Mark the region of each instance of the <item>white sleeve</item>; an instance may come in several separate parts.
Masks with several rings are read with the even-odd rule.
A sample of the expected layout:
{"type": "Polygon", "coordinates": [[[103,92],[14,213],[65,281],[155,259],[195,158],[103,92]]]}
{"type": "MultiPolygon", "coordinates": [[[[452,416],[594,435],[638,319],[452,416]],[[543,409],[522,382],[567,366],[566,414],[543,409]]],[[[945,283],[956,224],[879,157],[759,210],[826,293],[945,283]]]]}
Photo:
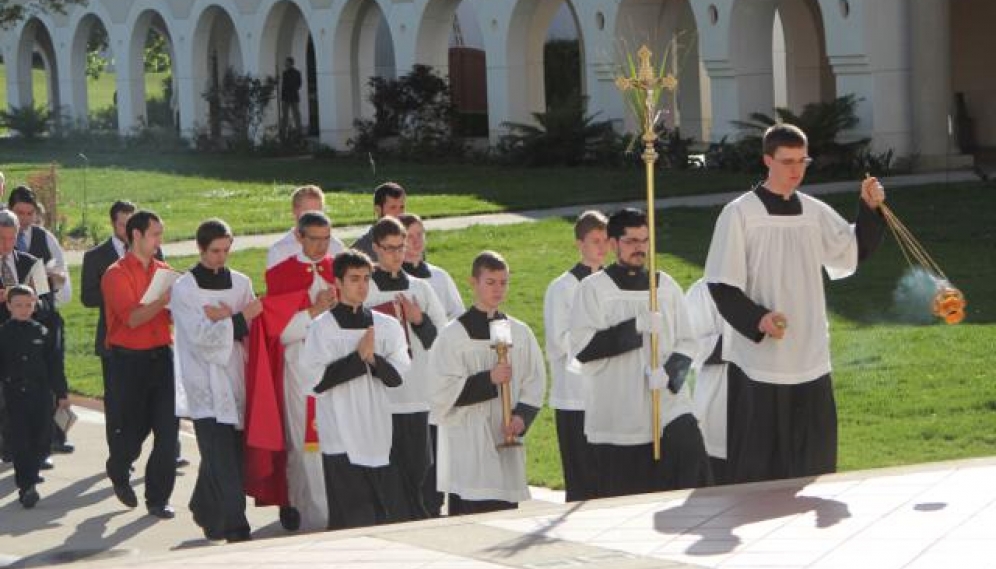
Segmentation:
{"type": "Polygon", "coordinates": [[[570,335],[570,303],[572,299],[567,296],[559,285],[559,280],[552,282],[547,289],[544,300],[545,345],[548,357],[552,360],[565,358],[571,352],[570,335]]]}
{"type": "Polygon", "coordinates": [[[850,224],[828,205],[821,204],[820,226],[822,251],[821,263],[825,268],[829,277],[834,280],[848,277],[856,271],[858,262],[857,240],[854,226],[850,224]]]}
{"type": "Polygon", "coordinates": [[[688,289],[684,299],[696,342],[696,353],[693,359],[693,368],[700,369],[714,350],[718,339],[722,333],[722,322],[704,280],[700,279],[688,289]]]}
{"type": "Polygon", "coordinates": [[[63,276],[65,280],[63,284],[55,292],[55,298],[57,305],[62,305],[67,303],[71,300],[72,296],[71,276],[65,261],[64,251],[53,234],[49,231],[45,229],[45,235],[48,248],[52,255],[51,266],[46,268],[63,276]]]}
{"type": "Polygon", "coordinates": [[[295,314],[288,323],[282,332],[280,338],[282,344],[286,345],[303,340],[308,333],[313,321],[307,309],[305,309],[295,314]]]}
{"type": "Polygon", "coordinates": [[[520,384],[517,402],[531,406],[538,409],[542,407],[546,383],[546,370],[541,349],[535,336],[531,330],[523,325],[527,338],[527,371],[520,384]]]}
{"type": "Polygon", "coordinates": [[[424,313],[428,315],[437,330],[437,338],[439,332],[449,321],[442,303],[430,284],[427,280],[422,280],[423,287],[423,295],[426,306],[420,306],[424,313]]]}
{"type": "MultiPolygon", "coordinates": [[[[698,352],[698,347],[695,335],[695,330],[692,324],[684,298],[684,294],[677,282],[670,277],[665,277],[667,281],[667,287],[662,282],[658,289],[658,301],[660,306],[668,306],[671,313],[669,327],[674,341],[670,351],[682,354],[693,360],[698,352]]],[[[667,359],[661,359],[662,364],[667,359]]]]}
{"type": "Polygon", "coordinates": [[[377,353],[387,360],[404,380],[411,367],[411,360],[408,352],[408,348],[403,329],[398,321],[392,317],[386,316],[379,318],[375,314],[375,323],[382,324],[375,327],[375,343],[378,347],[377,353]],[[379,334],[384,334],[384,338],[377,338],[379,334]]]}
{"type": "Polygon", "coordinates": [[[211,364],[220,365],[227,364],[234,342],[234,326],[230,317],[217,321],[212,321],[205,315],[203,299],[197,294],[196,288],[189,281],[193,278],[189,276],[174,283],[170,300],[170,305],[176,336],[183,336],[186,346],[197,354],[199,358],[211,364]]]}
{"type": "Polygon", "coordinates": [[[460,342],[452,336],[451,327],[461,325],[454,321],[440,334],[430,351],[430,361],[429,386],[430,409],[432,416],[442,424],[451,419],[455,404],[464,387],[465,381],[470,374],[461,361],[459,355],[460,342]]]}
{"type": "Polygon", "coordinates": [[[745,291],[747,284],[747,270],[746,247],[743,219],[736,205],[737,201],[725,206],[716,222],[705,265],[705,280],[710,283],[719,283],[733,286],[745,291]]]}
{"type": "Polygon", "coordinates": [[[445,290],[444,297],[446,297],[441,299],[444,305],[448,321],[456,318],[464,312],[464,305],[458,289],[452,277],[446,271],[441,271],[445,290]]]}
{"type": "Polygon", "coordinates": [[[325,372],[325,368],[335,360],[335,356],[332,352],[331,346],[326,337],[328,333],[323,319],[332,317],[327,312],[314,321],[307,329],[303,344],[299,354],[298,361],[301,377],[305,378],[305,388],[310,395],[323,377],[325,372]]]}

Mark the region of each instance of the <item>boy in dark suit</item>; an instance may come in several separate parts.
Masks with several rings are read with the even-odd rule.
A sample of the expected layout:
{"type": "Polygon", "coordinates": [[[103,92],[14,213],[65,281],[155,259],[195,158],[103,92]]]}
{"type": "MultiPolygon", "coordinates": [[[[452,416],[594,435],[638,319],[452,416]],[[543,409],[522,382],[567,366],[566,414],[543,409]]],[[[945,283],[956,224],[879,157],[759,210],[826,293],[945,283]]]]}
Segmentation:
{"type": "Polygon", "coordinates": [[[56,356],[55,334],[31,317],[37,305],[34,291],[26,285],[15,285],[5,290],[6,306],[11,318],[0,327],[0,377],[9,414],[10,449],[15,467],[15,478],[19,493],[19,500],[24,508],[33,508],[39,499],[35,485],[38,480],[39,466],[47,453],[51,436],[53,392],[60,408],[68,408],[67,388],[62,359],[56,356]]]}

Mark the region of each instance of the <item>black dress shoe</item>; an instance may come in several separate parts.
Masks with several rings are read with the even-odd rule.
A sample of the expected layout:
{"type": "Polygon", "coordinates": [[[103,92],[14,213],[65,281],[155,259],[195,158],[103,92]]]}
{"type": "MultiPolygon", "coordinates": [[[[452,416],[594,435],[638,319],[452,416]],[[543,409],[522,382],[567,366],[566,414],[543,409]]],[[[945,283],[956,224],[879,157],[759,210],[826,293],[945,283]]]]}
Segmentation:
{"type": "Polygon", "coordinates": [[[279,519],[282,527],[288,531],[297,531],[300,527],[300,515],[297,509],[291,506],[280,506],[279,519]]]}
{"type": "Polygon", "coordinates": [[[114,483],[113,485],[114,493],[121,503],[130,508],[135,508],[138,504],[137,497],[134,491],[131,487],[129,483],[114,483]]]}
{"type": "Polygon", "coordinates": [[[50,457],[45,457],[47,458],[43,459],[39,467],[40,470],[50,470],[54,468],[54,464],[50,457]]]}
{"type": "Polygon", "coordinates": [[[35,484],[40,484],[45,482],[45,478],[43,476],[39,475],[37,475],[35,480],[35,484]]]}
{"type": "Polygon", "coordinates": [[[211,541],[222,541],[226,539],[223,531],[219,530],[206,528],[202,528],[203,534],[206,540],[211,541]]]}
{"type": "Polygon", "coordinates": [[[19,501],[25,509],[31,509],[36,505],[40,498],[40,497],[34,486],[32,486],[23,491],[19,492],[19,501]]]}
{"type": "Polygon", "coordinates": [[[229,543],[238,543],[252,540],[251,530],[247,527],[236,530],[225,532],[225,540],[229,543]]]}
{"type": "Polygon", "coordinates": [[[172,519],[175,517],[175,511],[168,503],[167,505],[149,506],[147,508],[149,515],[165,520],[172,519]]]}
{"type": "Polygon", "coordinates": [[[55,453],[64,454],[70,454],[75,451],[75,447],[72,443],[67,442],[59,444],[53,444],[51,447],[51,451],[55,453]]]}
{"type": "Polygon", "coordinates": [[[190,461],[189,460],[182,457],[177,457],[175,467],[179,469],[179,468],[183,468],[190,465],[190,461]]]}

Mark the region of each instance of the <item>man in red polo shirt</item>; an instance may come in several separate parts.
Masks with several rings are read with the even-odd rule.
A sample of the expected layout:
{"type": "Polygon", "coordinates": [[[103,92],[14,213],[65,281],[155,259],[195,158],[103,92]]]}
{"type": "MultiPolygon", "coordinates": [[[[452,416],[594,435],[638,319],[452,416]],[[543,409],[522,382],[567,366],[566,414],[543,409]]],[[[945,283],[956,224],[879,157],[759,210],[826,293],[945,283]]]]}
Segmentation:
{"type": "Polygon", "coordinates": [[[178,421],[174,411],[175,400],[170,316],[166,308],[171,298],[168,291],[145,305],[141,300],[157,271],[170,269],[166,263],[154,257],[162,242],[163,224],[154,212],[140,210],[130,217],[126,226],[129,251],[107,269],[101,281],[107,324],[106,344],[110,352],[109,361],[114,378],[115,400],[119,403],[120,421],[112,436],[106,470],[119,500],[128,507],[137,507],[137,498],[129,483],[130,467],[140,454],[143,442],[150,432],[154,435],[153,449],[146,465],[145,480],[145,501],[149,514],[162,519],[172,519],[175,514],[168,502],[175,484],[175,449],[178,433],[178,421]]]}

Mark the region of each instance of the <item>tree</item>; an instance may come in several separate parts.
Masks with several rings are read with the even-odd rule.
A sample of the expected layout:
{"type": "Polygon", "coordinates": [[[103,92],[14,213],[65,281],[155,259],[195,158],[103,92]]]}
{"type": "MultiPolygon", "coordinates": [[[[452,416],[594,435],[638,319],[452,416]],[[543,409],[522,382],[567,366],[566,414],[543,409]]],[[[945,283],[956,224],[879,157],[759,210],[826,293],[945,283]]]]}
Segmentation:
{"type": "Polygon", "coordinates": [[[68,8],[73,5],[86,5],[87,0],[31,0],[20,2],[13,0],[0,0],[0,29],[8,29],[30,15],[40,13],[50,13],[65,14],[68,8]]]}

